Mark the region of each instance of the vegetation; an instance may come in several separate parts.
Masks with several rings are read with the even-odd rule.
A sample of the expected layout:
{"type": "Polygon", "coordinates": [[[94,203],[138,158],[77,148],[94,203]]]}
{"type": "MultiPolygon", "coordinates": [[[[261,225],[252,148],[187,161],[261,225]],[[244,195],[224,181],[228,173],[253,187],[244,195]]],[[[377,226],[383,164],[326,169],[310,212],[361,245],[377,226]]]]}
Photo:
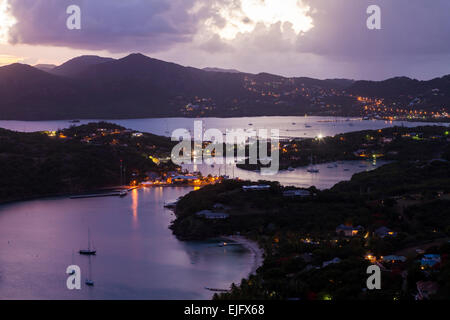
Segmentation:
{"type": "MultiPolygon", "coordinates": [[[[281,168],[305,166],[311,162],[320,163],[337,161],[366,159],[371,161],[377,159],[405,161],[414,160],[428,160],[440,158],[450,159],[449,128],[442,126],[425,126],[416,128],[396,127],[379,130],[369,130],[339,134],[334,137],[299,139],[280,142],[280,164],[281,168]]],[[[260,165],[251,165],[247,164],[237,165],[243,169],[253,170],[258,169],[260,165]]]]}
{"type": "Polygon", "coordinates": [[[0,202],[16,200],[39,196],[82,192],[120,185],[121,169],[121,160],[124,178],[122,183],[128,183],[133,180],[142,178],[147,171],[159,171],[174,167],[170,165],[157,165],[150,159],[148,155],[170,155],[171,143],[170,139],[147,134],[137,137],[133,137],[133,132],[117,125],[105,123],[92,123],[92,124],[71,128],[57,132],[37,133],[21,133],[0,129],[0,202]]]}
{"type": "Polygon", "coordinates": [[[428,253],[446,254],[448,247],[447,242],[450,236],[450,197],[450,165],[448,161],[397,162],[387,165],[371,172],[365,172],[354,176],[351,181],[341,183],[329,190],[319,191],[314,188],[309,189],[311,196],[304,198],[282,196],[287,189],[277,183],[259,182],[272,185],[268,191],[242,191],[242,186],[252,184],[244,181],[226,181],[219,185],[212,185],[190,193],[179,201],[176,210],[177,217],[172,226],[174,232],[180,239],[195,239],[240,233],[257,241],[265,251],[264,264],[255,275],[243,280],[239,286],[234,285],[229,293],[217,295],[215,299],[335,299],[339,300],[358,299],[411,300],[416,290],[415,283],[421,279],[439,282],[439,291],[435,298],[444,297],[449,288],[445,278],[450,267],[447,262],[442,263],[439,270],[425,273],[420,269],[414,259],[421,259],[412,248],[436,242],[436,246],[427,249],[428,253]],[[365,290],[367,277],[366,270],[371,263],[366,257],[369,253],[378,259],[387,255],[404,254],[409,257],[406,263],[383,263],[391,272],[382,272],[382,291],[365,290]],[[225,206],[230,219],[212,221],[194,215],[200,210],[217,208],[217,204],[225,206]],[[342,224],[362,227],[361,231],[351,237],[336,233],[336,227],[342,224]],[[386,227],[395,232],[395,236],[382,237],[375,232],[379,227],[386,227]],[[409,271],[406,278],[401,278],[404,270],[409,271]],[[326,264],[336,258],[338,262],[326,264]]]}

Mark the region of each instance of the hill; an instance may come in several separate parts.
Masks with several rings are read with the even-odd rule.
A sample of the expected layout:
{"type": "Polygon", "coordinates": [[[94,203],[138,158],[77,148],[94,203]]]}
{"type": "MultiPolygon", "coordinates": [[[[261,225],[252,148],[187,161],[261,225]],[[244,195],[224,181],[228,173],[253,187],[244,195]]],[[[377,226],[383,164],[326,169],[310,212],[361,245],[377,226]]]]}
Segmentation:
{"type": "Polygon", "coordinates": [[[339,79],[322,80],[303,77],[291,78],[265,73],[254,74],[230,72],[226,70],[214,69],[201,70],[155,59],[139,54],[132,54],[121,59],[115,59],[92,56],[80,56],[52,69],[40,66],[44,71],[25,65],[16,64],[0,68],[0,92],[2,96],[0,103],[0,120],[26,120],[130,118],[161,117],[231,117],[254,116],[302,116],[306,114],[328,116],[363,116],[368,114],[374,117],[390,117],[396,110],[389,110],[389,105],[410,110],[444,113],[450,96],[450,76],[428,81],[420,81],[407,78],[395,78],[380,82],[339,79]]]}
{"type": "Polygon", "coordinates": [[[106,62],[115,61],[111,58],[105,58],[97,56],[81,56],[70,60],[61,65],[50,70],[49,72],[56,75],[70,77],[75,77],[88,68],[92,66],[106,62]]]}

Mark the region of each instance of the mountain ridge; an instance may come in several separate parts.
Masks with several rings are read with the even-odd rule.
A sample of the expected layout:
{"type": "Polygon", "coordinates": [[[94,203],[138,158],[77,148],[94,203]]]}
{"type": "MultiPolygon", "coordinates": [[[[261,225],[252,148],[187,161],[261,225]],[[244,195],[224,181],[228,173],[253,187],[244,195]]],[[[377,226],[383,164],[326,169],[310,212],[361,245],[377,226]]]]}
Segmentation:
{"type": "Polygon", "coordinates": [[[213,72],[152,58],[139,53],[133,53],[119,59],[90,56],[76,57],[47,72],[28,65],[16,64],[0,67],[0,92],[2,96],[0,103],[0,118],[8,120],[33,120],[87,118],[133,118],[156,117],[200,117],[267,116],[272,115],[289,116],[309,114],[313,115],[354,116],[361,115],[361,101],[356,100],[357,96],[367,97],[364,101],[382,99],[383,103],[410,106],[412,101],[417,110],[433,110],[450,102],[450,75],[426,81],[422,81],[405,77],[397,77],[379,81],[340,79],[327,79],[323,80],[306,77],[286,77],[262,72],[257,74],[225,72],[213,72]]]}

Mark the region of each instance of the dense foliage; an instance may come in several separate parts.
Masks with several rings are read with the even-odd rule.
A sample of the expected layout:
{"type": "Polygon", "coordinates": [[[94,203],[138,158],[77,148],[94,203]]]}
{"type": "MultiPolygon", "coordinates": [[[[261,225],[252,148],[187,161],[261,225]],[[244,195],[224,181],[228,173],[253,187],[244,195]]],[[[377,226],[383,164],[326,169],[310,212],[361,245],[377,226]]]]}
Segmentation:
{"type": "Polygon", "coordinates": [[[139,179],[145,172],[164,170],[148,158],[149,153],[153,154],[157,152],[169,154],[171,143],[169,139],[151,135],[147,135],[134,139],[131,132],[123,133],[125,129],[116,125],[104,123],[97,123],[73,128],[54,133],[52,137],[45,133],[21,133],[0,129],[0,201],[7,201],[39,196],[68,193],[74,193],[112,186],[120,186],[120,175],[121,159],[124,177],[123,182],[128,182],[133,178],[139,179]],[[107,130],[116,130],[122,134],[102,136],[99,132],[100,128],[107,130]],[[92,143],[82,143],[81,139],[94,134],[100,137],[92,143]],[[113,139],[117,140],[118,144],[112,143],[113,139]]]}

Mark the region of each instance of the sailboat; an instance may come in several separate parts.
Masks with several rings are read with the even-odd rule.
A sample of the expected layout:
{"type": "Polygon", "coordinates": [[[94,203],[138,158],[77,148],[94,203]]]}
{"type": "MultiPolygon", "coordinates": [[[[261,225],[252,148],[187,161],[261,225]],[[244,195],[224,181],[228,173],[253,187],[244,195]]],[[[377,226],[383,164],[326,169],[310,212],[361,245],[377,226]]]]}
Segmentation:
{"type": "Polygon", "coordinates": [[[306,170],[310,173],[318,173],[321,171],[313,165],[313,156],[311,155],[310,167],[306,170]]]}
{"type": "Polygon", "coordinates": [[[166,135],[170,135],[169,127],[168,122],[166,119],[166,129],[165,133],[166,135]]]}
{"type": "Polygon", "coordinates": [[[92,279],[92,271],[91,262],[91,258],[89,255],[89,273],[88,277],[85,281],[85,284],[88,286],[94,286],[94,281],[92,279]]]}
{"type": "Polygon", "coordinates": [[[88,249],[82,249],[78,252],[82,255],[96,255],[96,251],[95,249],[91,249],[90,231],[88,228],[88,249]]]}

